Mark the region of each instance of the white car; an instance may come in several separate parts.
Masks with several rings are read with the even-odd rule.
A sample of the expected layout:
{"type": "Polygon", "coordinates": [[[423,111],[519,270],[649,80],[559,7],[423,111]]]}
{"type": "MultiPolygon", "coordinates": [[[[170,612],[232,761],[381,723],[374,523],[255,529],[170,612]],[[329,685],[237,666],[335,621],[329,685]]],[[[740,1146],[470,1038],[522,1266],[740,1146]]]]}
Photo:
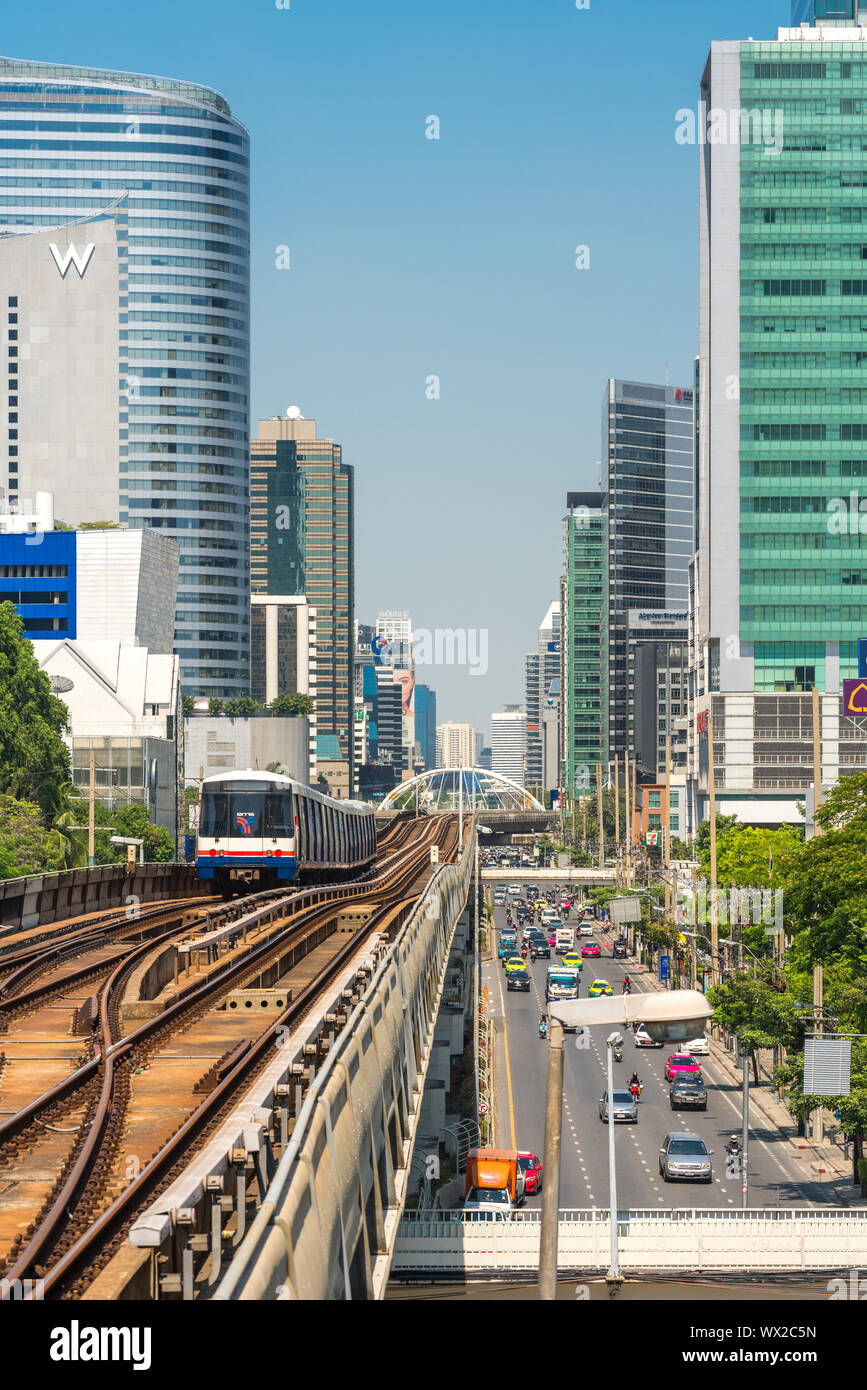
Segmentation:
{"type": "Polygon", "coordinates": [[[516,897],[520,896],[522,891],[519,885],[509,885],[508,892],[510,896],[516,897]]]}
{"type": "Polygon", "coordinates": [[[593,935],[594,928],[591,923],[582,922],[578,929],[580,937],[589,937],[593,935]]]}
{"type": "Polygon", "coordinates": [[[683,1045],[681,1049],[684,1053],[695,1055],[710,1056],[709,1042],[706,1034],[702,1034],[697,1038],[683,1045]]]}
{"type": "Polygon", "coordinates": [[[663,1042],[652,1039],[643,1024],[640,1024],[635,1033],[634,1041],[637,1047],[664,1047],[663,1042]]]}

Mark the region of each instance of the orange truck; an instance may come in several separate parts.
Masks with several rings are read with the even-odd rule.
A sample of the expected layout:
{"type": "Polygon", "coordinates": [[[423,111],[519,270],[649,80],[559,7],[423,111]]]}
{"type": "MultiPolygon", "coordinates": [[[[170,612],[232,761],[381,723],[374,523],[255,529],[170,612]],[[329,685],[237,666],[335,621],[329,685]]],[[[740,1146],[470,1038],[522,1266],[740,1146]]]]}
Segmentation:
{"type": "Polygon", "coordinates": [[[471,1149],[467,1155],[465,1190],[465,1199],[483,1201],[485,1192],[508,1192],[511,1205],[517,1205],[524,1196],[524,1175],[519,1163],[519,1152],[496,1149],[471,1149]]]}

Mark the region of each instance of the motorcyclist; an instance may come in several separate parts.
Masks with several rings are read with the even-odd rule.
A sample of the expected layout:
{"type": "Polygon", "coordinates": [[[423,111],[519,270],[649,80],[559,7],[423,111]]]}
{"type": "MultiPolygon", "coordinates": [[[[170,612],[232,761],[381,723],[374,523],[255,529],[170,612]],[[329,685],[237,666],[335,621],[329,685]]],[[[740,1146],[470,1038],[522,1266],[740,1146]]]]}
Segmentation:
{"type": "Polygon", "coordinates": [[[641,1082],[636,1070],[634,1070],[629,1081],[629,1088],[632,1093],[637,1096],[641,1090],[641,1082]]]}
{"type": "Polygon", "coordinates": [[[631,993],[631,981],[629,977],[625,975],[623,982],[623,994],[627,994],[631,993]]]}
{"type": "Polygon", "coordinates": [[[539,1036],[543,1038],[547,1035],[548,1027],[548,1021],[547,1017],[544,1013],[540,1018],[539,1025],[539,1036]]]}
{"type": "Polygon", "coordinates": [[[727,1152],[731,1155],[738,1155],[742,1150],[742,1144],[740,1138],[736,1135],[732,1135],[725,1147],[727,1152]]]}

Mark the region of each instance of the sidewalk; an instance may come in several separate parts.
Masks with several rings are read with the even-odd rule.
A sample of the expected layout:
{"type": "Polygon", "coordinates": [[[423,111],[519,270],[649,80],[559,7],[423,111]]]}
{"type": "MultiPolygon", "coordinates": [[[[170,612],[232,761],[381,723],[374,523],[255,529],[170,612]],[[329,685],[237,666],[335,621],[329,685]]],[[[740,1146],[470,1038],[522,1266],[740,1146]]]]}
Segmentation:
{"type": "MultiPolygon", "coordinates": [[[[768,1085],[754,1086],[751,1073],[750,1096],[750,1108],[758,1112],[765,1124],[776,1130],[786,1139],[794,1154],[808,1162],[808,1176],[832,1175],[835,1180],[832,1185],[839,1204],[852,1207],[867,1205],[867,1199],[861,1196],[860,1185],[852,1182],[852,1160],[846,1158],[842,1145],[827,1138],[821,1145],[797,1134],[797,1125],[792,1115],[773,1087],[768,1085]]],[[[712,1059],[721,1066],[729,1079],[739,1083],[742,1075],[741,1067],[734,1062],[727,1048],[721,1043],[709,1038],[712,1059]]],[[[650,967],[635,965],[632,974],[646,991],[664,992],[665,987],[650,967]]]]}

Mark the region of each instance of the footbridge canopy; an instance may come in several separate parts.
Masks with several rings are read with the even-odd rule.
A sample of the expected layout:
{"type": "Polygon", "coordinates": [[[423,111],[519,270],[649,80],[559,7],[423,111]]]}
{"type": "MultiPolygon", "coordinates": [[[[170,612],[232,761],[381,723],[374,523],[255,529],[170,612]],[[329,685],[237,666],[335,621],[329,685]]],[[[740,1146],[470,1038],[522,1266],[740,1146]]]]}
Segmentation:
{"type": "Polygon", "coordinates": [[[382,810],[395,810],[417,806],[428,811],[457,810],[461,802],[465,810],[518,812],[525,811],[546,812],[542,804],[525,789],[510,779],[486,769],[462,767],[431,770],[404,782],[394,789],[382,803],[382,810]]]}

